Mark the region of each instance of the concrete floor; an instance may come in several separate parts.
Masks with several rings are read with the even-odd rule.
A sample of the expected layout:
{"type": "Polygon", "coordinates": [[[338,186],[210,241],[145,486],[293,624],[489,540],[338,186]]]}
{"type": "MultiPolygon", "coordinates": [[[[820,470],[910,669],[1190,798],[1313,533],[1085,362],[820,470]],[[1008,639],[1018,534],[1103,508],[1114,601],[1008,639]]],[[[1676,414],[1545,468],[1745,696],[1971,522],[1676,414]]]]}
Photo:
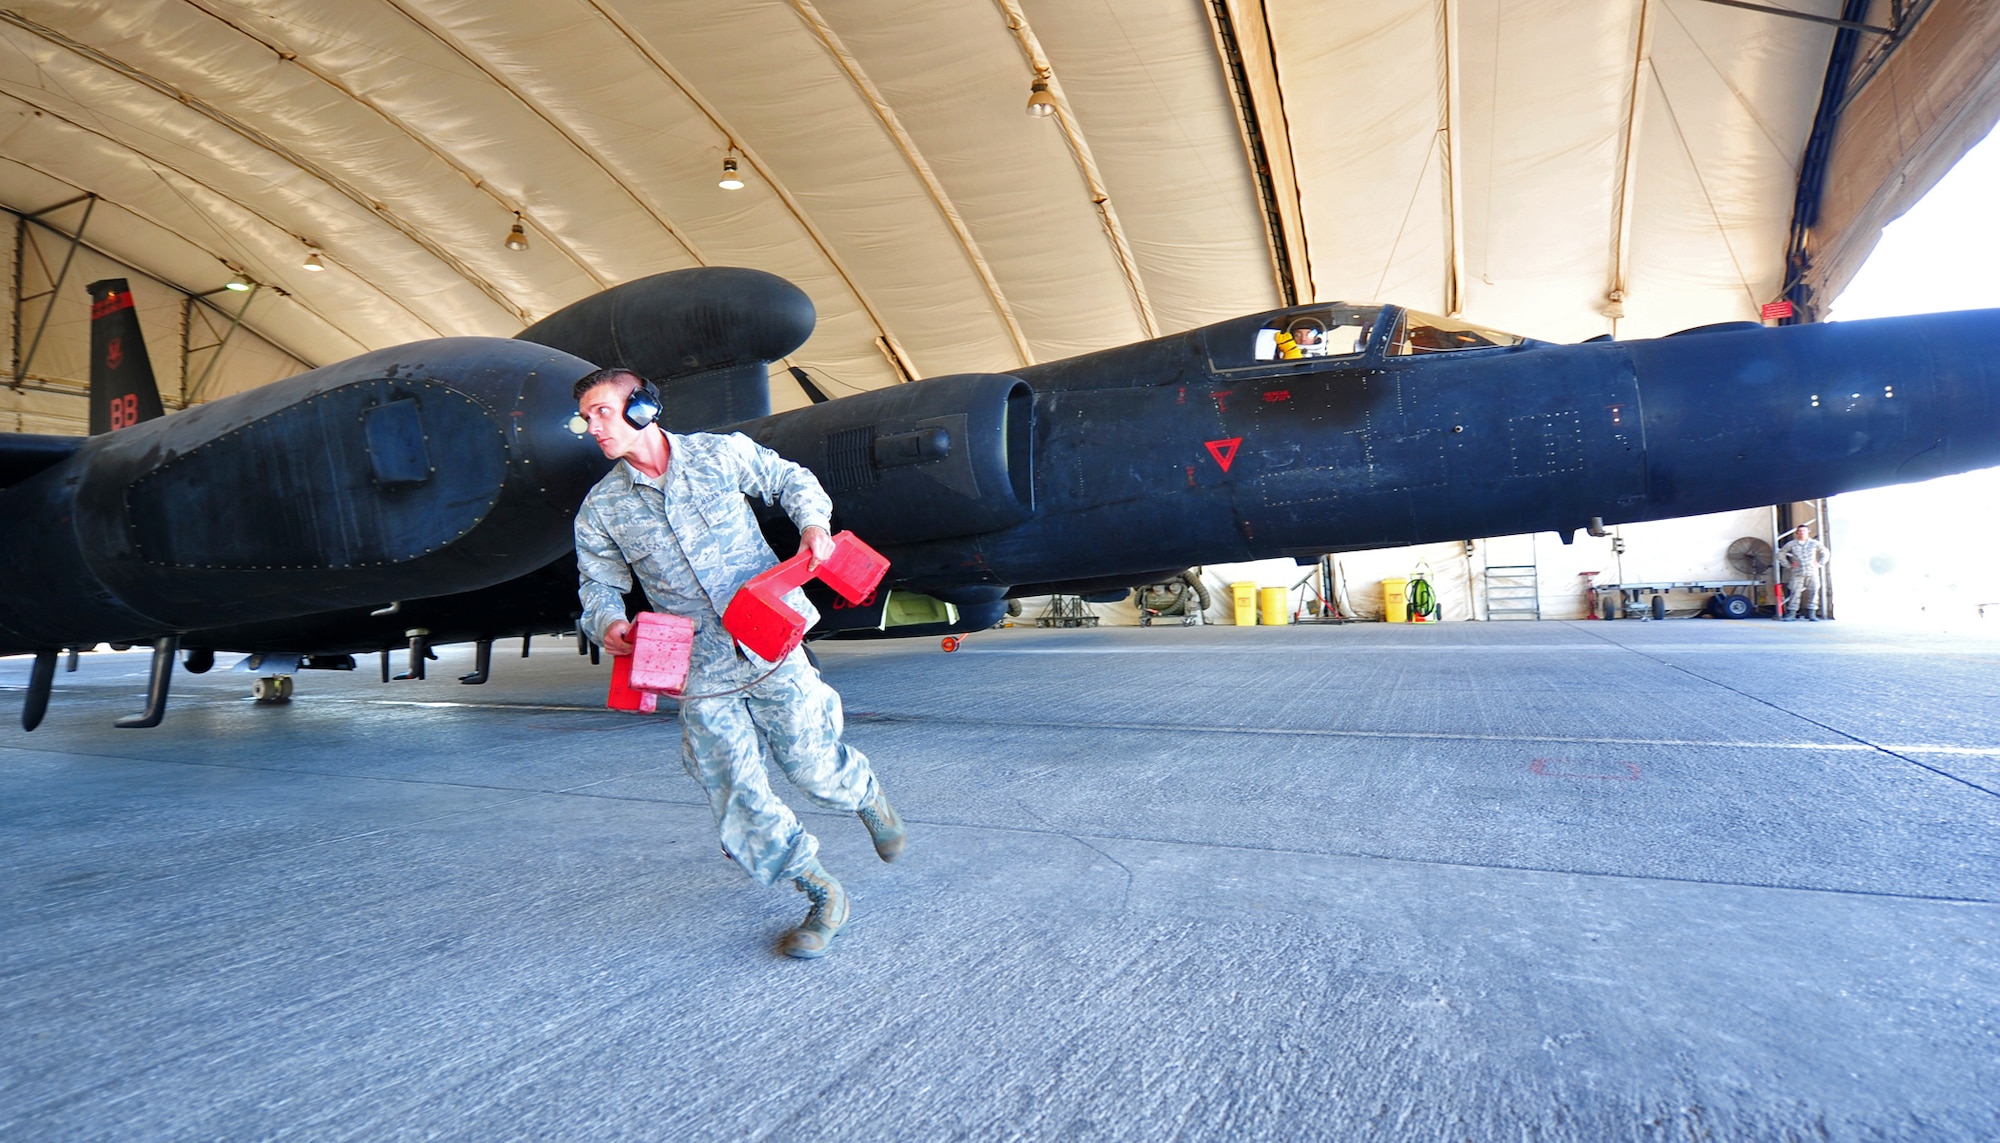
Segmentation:
{"type": "Polygon", "coordinates": [[[770,950],[805,905],[796,892],[758,889],[720,855],[670,721],[599,710],[606,674],[552,639],[527,663],[505,652],[488,687],[458,686],[470,651],[449,648],[423,684],[309,671],[290,707],[254,707],[243,674],[180,675],[164,727],[121,732],[110,721],[141,706],[143,654],[88,656],[32,736],[16,723],[27,660],[0,660],[0,1139],[1161,1139],[1994,1139],[2000,1119],[2000,640],[1886,634],[1839,624],[1675,622],[988,632],[947,656],[931,642],[820,645],[828,676],[847,696],[851,729],[913,827],[910,855],[884,867],[852,817],[805,812],[857,910],[827,961],[787,962],[770,950]]]}

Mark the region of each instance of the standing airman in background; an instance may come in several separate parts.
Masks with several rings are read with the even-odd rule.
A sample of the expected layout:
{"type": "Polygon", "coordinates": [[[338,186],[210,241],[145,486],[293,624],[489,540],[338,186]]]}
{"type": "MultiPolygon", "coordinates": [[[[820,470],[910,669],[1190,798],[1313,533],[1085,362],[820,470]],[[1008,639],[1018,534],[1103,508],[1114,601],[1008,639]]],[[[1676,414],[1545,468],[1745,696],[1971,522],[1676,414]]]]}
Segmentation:
{"type": "Polygon", "coordinates": [[[1823,568],[1831,556],[1825,545],[1811,536],[1809,526],[1801,523],[1794,531],[1793,537],[1779,549],[1776,560],[1778,569],[1787,574],[1787,590],[1783,620],[1794,619],[1803,605],[1808,621],[1817,621],[1822,599],[1823,568]]]}

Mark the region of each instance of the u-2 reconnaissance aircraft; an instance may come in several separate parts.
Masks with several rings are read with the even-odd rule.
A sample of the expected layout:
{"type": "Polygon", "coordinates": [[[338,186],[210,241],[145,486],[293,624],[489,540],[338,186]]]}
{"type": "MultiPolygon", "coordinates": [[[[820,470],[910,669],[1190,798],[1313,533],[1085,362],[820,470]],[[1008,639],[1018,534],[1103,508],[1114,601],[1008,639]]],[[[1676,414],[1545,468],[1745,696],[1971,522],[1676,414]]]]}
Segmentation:
{"type": "MultiPolygon", "coordinates": [[[[815,472],[834,500],[836,518],[891,558],[884,590],[864,608],[828,608],[818,634],[937,634],[989,628],[1012,596],[1131,587],[1201,564],[1528,532],[1574,530],[1806,499],[2000,464],[2000,310],[1777,328],[1730,322],[1649,340],[1549,344],[1389,305],[1321,303],[1261,314],[1008,373],[947,375],[829,401],[797,370],[813,405],[771,415],[768,366],[803,344],[815,321],[810,300],[785,280],[753,270],[706,268],[655,275],[582,300],[510,339],[452,338],[381,350],[163,418],[123,281],[94,283],[91,438],[0,436],[0,654],[36,654],[22,725],[42,719],[60,651],[105,642],[155,647],[148,708],[119,725],[157,725],[177,653],[200,672],[222,651],[249,653],[284,694],[299,667],[352,668],[355,654],[407,648],[417,678],[433,643],[475,641],[483,683],[494,639],[569,629],[577,611],[570,517],[607,462],[573,424],[572,382],[599,364],[629,366],[660,386],[669,430],[738,430],[815,472]]],[[[788,522],[773,512],[765,530],[779,552],[797,544],[788,522]]]]}

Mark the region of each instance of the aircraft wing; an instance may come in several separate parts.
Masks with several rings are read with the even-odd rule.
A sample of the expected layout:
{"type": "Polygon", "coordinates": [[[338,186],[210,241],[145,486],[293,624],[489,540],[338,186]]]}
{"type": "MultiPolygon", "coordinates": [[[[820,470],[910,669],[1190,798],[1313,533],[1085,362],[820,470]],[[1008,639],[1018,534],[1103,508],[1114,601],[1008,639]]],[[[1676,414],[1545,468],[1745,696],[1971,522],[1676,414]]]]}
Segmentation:
{"type": "Polygon", "coordinates": [[[68,436],[16,433],[0,433],[0,488],[9,487],[59,463],[74,454],[84,442],[85,438],[68,436]]]}

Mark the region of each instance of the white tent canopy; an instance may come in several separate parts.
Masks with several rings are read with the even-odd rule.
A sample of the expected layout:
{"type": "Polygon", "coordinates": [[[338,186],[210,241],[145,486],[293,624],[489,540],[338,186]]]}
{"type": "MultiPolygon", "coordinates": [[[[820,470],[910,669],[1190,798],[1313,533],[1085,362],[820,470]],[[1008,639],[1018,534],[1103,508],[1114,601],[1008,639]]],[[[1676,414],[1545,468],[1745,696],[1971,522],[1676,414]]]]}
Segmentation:
{"type": "MultiPolygon", "coordinates": [[[[42,221],[71,234],[88,207],[87,245],[178,292],[208,294],[239,270],[263,286],[242,318],[262,356],[191,400],[269,381],[273,359],[318,365],[370,348],[439,335],[504,334],[600,288],[678,266],[743,264],[784,275],[811,294],[820,325],[796,357],[838,393],[948,372],[1006,370],[1311,298],[1394,301],[1559,341],[1598,335],[1643,336],[1748,316],[1781,292],[1794,188],[1836,29],[1705,0],[963,0],[936,3],[646,0],[133,0],[117,5],[35,2],[0,14],[0,204],[25,216],[89,193],[42,221]],[[1059,113],[1043,120],[1023,113],[1036,76],[1047,79],[1059,113]],[[733,154],[748,185],[724,191],[716,179],[733,154]],[[518,211],[529,249],[501,244],[518,211]],[[301,267],[308,250],[323,251],[323,274],[301,267]]],[[[1936,81],[1884,67],[1863,95],[1889,90],[1947,128],[1912,134],[1907,116],[1866,116],[1870,161],[1845,218],[1868,242],[1898,201],[1906,205],[1991,121],[1993,69],[1963,62],[2000,28],[1995,12],[1877,0],[1866,19],[1959,47],[1936,81]]],[[[32,332],[50,269],[25,264],[15,306],[32,332]]],[[[1838,16],[1838,0],[1784,0],[1806,14],[1838,16]]]]}

